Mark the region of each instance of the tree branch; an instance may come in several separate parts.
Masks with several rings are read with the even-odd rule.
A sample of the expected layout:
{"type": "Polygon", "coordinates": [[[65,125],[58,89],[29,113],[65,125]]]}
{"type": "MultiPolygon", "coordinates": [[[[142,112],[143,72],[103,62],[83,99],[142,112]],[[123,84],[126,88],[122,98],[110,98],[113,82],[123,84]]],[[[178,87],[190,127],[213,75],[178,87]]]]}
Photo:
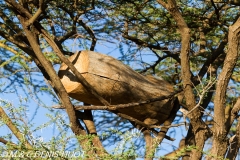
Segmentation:
{"type": "Polygon", "coordinates": [[[7,17],[5,13],[1,10],[0,11],[0,16],[4,21],[7,25],[9,25],[16,33],[20,33],[23,31],[13,22],[11,22],[13,21],[8,18],[10,17],[7,17]]]}
{"type": "MultiPolygon", "coordinates": [[[[19,16],[19,19],[22,24],[27,37],[30,44],[37,58],[44,68],[48,75],[48,77],[45,77],[50,83],[59,97],[62,103],[66,108],[67,114],[68,114],[71,125],[71,128],[75,135],[80,136],[80,135],[84,135],[86,134],[83,128],[77,118],[76,113],[71,103],[67,93],[59,78],[56,73],[51,64],[45,57],[42,52],[38,43],[36,34],[34,35],[35,31],[36,32],[32,26],[32,31],[29,30],[29,26],[28,28],[25,20],[23,17],[19,16]]],[[[80,144],[82,144],[83,149],[84,147],[84,142],[81,142],[84,140],[79,140],[80,144]]]]}
{"type": "MultiPolygon", "coordinates": [[[[146,42],[142,40],[135,37],[133,37],[129,35],[128,34],[127,28],[126,26],[128,25],[125,25],[125,29],[122,35],[123,37],[134,42],[138,45],[150,48],[151,49],[161,50],[162,51],[169,54],[172,54],[168,49],[167,47],[162,47],[159,45],[153,45],[146,42]]],[[[127,23],[126,21],[125,23],[127,23]]]]}
{"type": "Polygon", "coordinates": [[[17,138],[20,142],[24,143],[26,148],[31,150],[32,149],[33,149],[32,145],[27,141],[24,134],[20,132],[18,128],[16,126],[11,120],[5,112],[1,106],[0,108],[0,115],[1,119],[8,127],[17,138]]]}
{"type": "Polygon", "coordinates": [[[230,138],[229,143],[229,147],[228,152],[226,158],[232,160],[236,159],[237,156],[239,152],[240,142],[240,118],[238,118],[238,122],[236,127],[236,131],[235,135],[230,138]]]}
{"type": "MultiPolygon", "coordinates": [[[[193,92],[193,88],[191,78],[192,80],[192,74],[190,68],[189,54],[190,48],[190,30],[187,24],[183,18],[178,8],[175,0],[168,0],[168,1],[167,5],[164,1],[160,0],[156,1],[163,6],[163,7],[169,11],[173,18],[175,20],[180,31],[181,37],[181,54],[180,52],[181,58],[181,75],[183,83],[184,95],[186,102],[187,109],[190,111],[192,109],[196,106],[196,102],[195,97],[193,92]]],[[[197,147],[201,150],[202,150],[209,131],[207,126],[203,122],[201,119],[201,113],[199,110],[195,110],[190,116],[191,123],[193,127],[194,135],[194,139],[195,137],[197,147]],[[200,131],[199,128],[203,128],[200,131]]],[[[196,150],[192,150],[191,155],[190,154],[191,159],[200,159],[202,155],[202,153],[196,150]]]]}
{"type": "Polygon", "coordinates": [[[24,7],[15,1],[13,0],[6,0],[6,2],[7,2],[15,8],[16,8],[19,13],[25,16],[30,19],[32,16],[24,7]]]}
{"type": "Polygon", "coordinates": [[[21,54],[17,51],[10,47],[9,47],[3,43],[0,42],[0,47],[5,49],[11,52],[16,55],[20,55],[18,56],[20,57],[26,61],[26,62],[30,62],[31,60],[31,58],[21,54]]]}
{"type": "Polygon", "coordinates": [[[199,84],[198,78],[199,76],[201,80],[202,78],[206,73],[209,67],[219,56],[220,55],[223,53],[224,53],[224,48],[226,47],[227,41],[227,37],[225,40],[224,38],[218,47],[212,54],[211,58],[208,58],[207,60],[202,67],[198,74],[198,76],[195,76],[193,81],[196,83],[194,83],[196,86],[197,82],[196,84],[197,80],[199,84]]]}
{"type": "Polygon", "coordinates": [[[228,133],[234,121],[237,117],[238,115],[239,110],[240,112],[240,97],[238,97],[238,98],[232,109],[231,110],[230,105],[228,108],[228,105],[225,109],[225,111],[225,112],[227,115],[225,116],[226,120],[225,124],[226,126],[226,130],[228,133]],[[226,111],[226,110],[230,110],[228,111],[226,111]]]}
{"type": "Polygon", "coordinates": [[[146,130],[143,131],[142,133],[143,133],[146,145],[145,146],[145,160],[152,160],[153,158],[153,157],[155,150],[153,148],[153,137],[151,135],[151,131],[146,129],[146,130]]]}
{"type": "Polygon", "coordinates": [[[43,10],[44,1],[43,3],[44,0],[39,0],[39,7],[35,14],[26,22],[27,24],[27,26],[29,26],[33,24],[39,17],[41,14],[43,10]]]}
{"type": "Polygon", "coordinates": [[[22,48],[26,48],[30,49],[30,47],[25,44],[27,43],[23,43],[26,41],[22,42],[23,41],[18,39],[18,38],[11,36],[8,34],[0,30],[0,35],[5,39],[13,43],[22,48]]]}
{"type": "Polygon", "coordinates": [[[103,156],[107,154],[107,152],[102,145],[102,144],[97,134],[96,128],[94,123],[92,115],[91,110],[84,110],[84,112],[77,112],[78,119],[79,117],[84,123],[88,132],[88,134],[92,135],[93,136],[90,140],[94,146],[94,148],[92,148],[98,155],[103,156]]]}
{"type": "Polygon", "coordinates": [[[110,104],[95,91],[95,90],[85,79],[78,71],[70,61],[63,55],[61,51],[57,45],[51,37],[38,22],[36,25],[36,27],[38,30],[44,37],[49,44],[53,49],[62,62],[64,62],[72,71],[78,79],[80,83],[84,86],[86,90],[97,98],[98,98],[101,103],[107,106],[110,104]]]}
{"type": "Polygon", "coordinates": [[[179,158],[185,154],[186,153],[185,148],[185,139],[182,139],[179,143],[179,147],[175,150],[167,154],[162,158],[159,159],[161,160],[165,160],[179,158]],[[180,153],[182,154],[179,154],[180,153]]]}
{"type": "Polygon", "coordinates": [[[6,145],[9,145],[15,149],[17,149],[17,145],[15,143],[8,141],[3,138],[0,137],[0,142],[6,145]]]}
{"type": "MultiPolygon", "coordinates": [[[[214,124],[213,145],[211,151],[211,155],[217,155],[223,158],[226,151],[227,145],[226,137],[227,131],[226,133],[225,112],[225,107],[226,95],[227,87],[237,60],[238,56],[239,39],[240,27],[240,18],[238,18],[236,22],[231,26],[229,27],[228,42],[228,49],[227,53],[221,73],[219,75],[218,81],[216,87],[216,92],[214,102],[214,120],[218,125],[214,124]],[[218,147],[221,145],[223,147],[218,147]]],[[[209,156],[208,159],[212,159],[209,156]]]]}
{"type": "MultiPolygon", "coordinates": [[[[171,99],[179,93],[183,91],[181,89],[177,91],[176,91],[171,94],[167,96],[162,96],[155,98],[150,99],[138,102],[129,103],[125,104],[112,105],[102,106],[84,106],[78,105],[76,106],[75,104],[75,109],[78,110],[101,110],[116,111],[116,110],[130,107],[137,106],[145,104],[148,104],[154,102],[163,100],[167,99],[171,99]]],[[[64,106],[60,105],[54,105],[56,106],[52,106],[52,108],[59,109],[64,109],[64,106]]]]}
{"type": "Polygon", "coordinates": [[[178,111],[180,107],[177,99],[176,99],[174,104],[175,104],[171,112],[169,117],[164,123],[163,128],[162,126],[161,130],[156,138],[157,138],[157,143],[160,144],[165,136],[169,128],[168,126],[173,126],[171,125],[175,118],[178,111]]]}
{"type": "Polygon", "coordinates": [[[90,48],[91,52],[92,50],[93,52],[96,45],[97,40],[94,33],[92,29],[80,19],[79,21],[78,19],[78,22],[88,33],[92,39],[92,43],[90,48]]]}

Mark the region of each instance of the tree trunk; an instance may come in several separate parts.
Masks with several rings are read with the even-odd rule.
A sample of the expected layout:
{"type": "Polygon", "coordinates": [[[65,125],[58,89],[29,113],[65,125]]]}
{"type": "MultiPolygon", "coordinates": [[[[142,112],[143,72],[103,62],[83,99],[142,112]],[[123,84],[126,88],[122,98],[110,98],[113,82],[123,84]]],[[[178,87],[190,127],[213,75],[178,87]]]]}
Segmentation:
{"type": "Polygon", "coordinates": [[[213,144],[211,149],[210,156],[208,156],[208,160],[216,159],[216,157],[221,158],[223,158],[227,150],[227,144],[228,146],[227,137],[227,126],[225,126],[229,123],[225,121],[225,116],[226,94],[227,92],[229,82],[235,66],[237,62],[239,49],[239,41],[240,35],[239,37],[240,29],[240,18],[238,18],[236,22],[234,24],[229,27],[228,42],[228,49],[226,57],[224,61],[223,68],[220,74],[219,73],[218,81],[216,85],[216,92],[214,102],[214,121],[215,123],[213,129],[213,144]]]}

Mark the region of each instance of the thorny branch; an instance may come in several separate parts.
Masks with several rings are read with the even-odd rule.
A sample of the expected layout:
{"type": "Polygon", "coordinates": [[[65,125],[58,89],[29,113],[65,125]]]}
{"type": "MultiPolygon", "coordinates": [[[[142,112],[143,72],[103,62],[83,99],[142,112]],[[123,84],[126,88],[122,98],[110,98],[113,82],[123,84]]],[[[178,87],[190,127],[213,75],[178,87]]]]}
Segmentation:
{"type": "MultiPolygon", "coordinates": [[[[31,150],[32,149],[33,149],[32,145],[30,144],[24,136],[24,134],[19,131],[19,130],[8,116],[5,111],[4,111],[2,107],[0,107],[0,117],[2,120],[8,127],[17,138],[19,141],[24,143],[26,148],[31,150]]],[[[6,141],[1,141],[4,142],[6,141]]]]}

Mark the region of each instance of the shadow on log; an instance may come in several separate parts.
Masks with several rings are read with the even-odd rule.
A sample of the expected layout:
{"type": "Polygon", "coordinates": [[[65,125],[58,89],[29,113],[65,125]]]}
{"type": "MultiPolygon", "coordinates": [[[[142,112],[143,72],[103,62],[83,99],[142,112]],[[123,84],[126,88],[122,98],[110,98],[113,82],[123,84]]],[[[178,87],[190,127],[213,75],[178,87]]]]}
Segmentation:
{"type": "MultiPolygon", "coordinates": [[[[68,58],[73,63],[76,68],[83,76],[90,85],[92,85],[99,94],[112,105],[121,104],[125,104],[135,102],[139,102],[145,100],[162,96],[167,96],[174,93],[173,86],[164,80],[158,79],[152,76],[144,76],[136,72],[121,62],[109,56],[102,54],[90,51],[81,51],[68,58]]],[[[129,107],[129,108],[118,109],[118,112],[125,114],[143,122],[148,125],[160,125],[168,118],[171,111],[174,105],[174,99],[166,99],[164,100],[138,106],[129,107]]],[[[62,64],[58,74],[64,86],[70,97],[83,102],[94,105],[102,105],[100,101],[88,92],[87,92],[68,67],[64,64],[62,64]]]]}

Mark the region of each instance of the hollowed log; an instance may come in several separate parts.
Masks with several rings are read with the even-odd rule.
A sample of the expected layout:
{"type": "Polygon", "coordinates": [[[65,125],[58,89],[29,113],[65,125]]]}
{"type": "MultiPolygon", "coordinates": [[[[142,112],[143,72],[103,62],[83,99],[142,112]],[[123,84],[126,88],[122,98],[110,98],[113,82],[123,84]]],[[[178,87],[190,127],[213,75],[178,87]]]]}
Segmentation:
{"type": "MultiPolygon", "coordinates": [[[[111,104],[115,105],[118,104],[125,104],[135,102],[139,102],[145,100],[162,96],[167,96],[173,93],[173,86],[164,80],[158,79],[152,76],[144,76],[138,73],[126,65],[112,57],[102,54],[90,51],[81,51],[68,58],[73,63],[76,68],[83,76],[89,84],[93,86],[98,93],[111,104]]],[[[118,109],[118,111],[124,114],[128,115],[145,123],[149,125],[156,124],[158,125],[163,123],[168,117],[174,105],[174,99],[166,99],[164,100],[142,105],[130,107],[122,109],[118,109]]],[[[61,66],[58,74],[64,86],[70,97],[83,102],[94,105],[102,105],[100,101],[87,91],[77,80],[75,76],[67,66],[63,63],[61,66]]]]}

